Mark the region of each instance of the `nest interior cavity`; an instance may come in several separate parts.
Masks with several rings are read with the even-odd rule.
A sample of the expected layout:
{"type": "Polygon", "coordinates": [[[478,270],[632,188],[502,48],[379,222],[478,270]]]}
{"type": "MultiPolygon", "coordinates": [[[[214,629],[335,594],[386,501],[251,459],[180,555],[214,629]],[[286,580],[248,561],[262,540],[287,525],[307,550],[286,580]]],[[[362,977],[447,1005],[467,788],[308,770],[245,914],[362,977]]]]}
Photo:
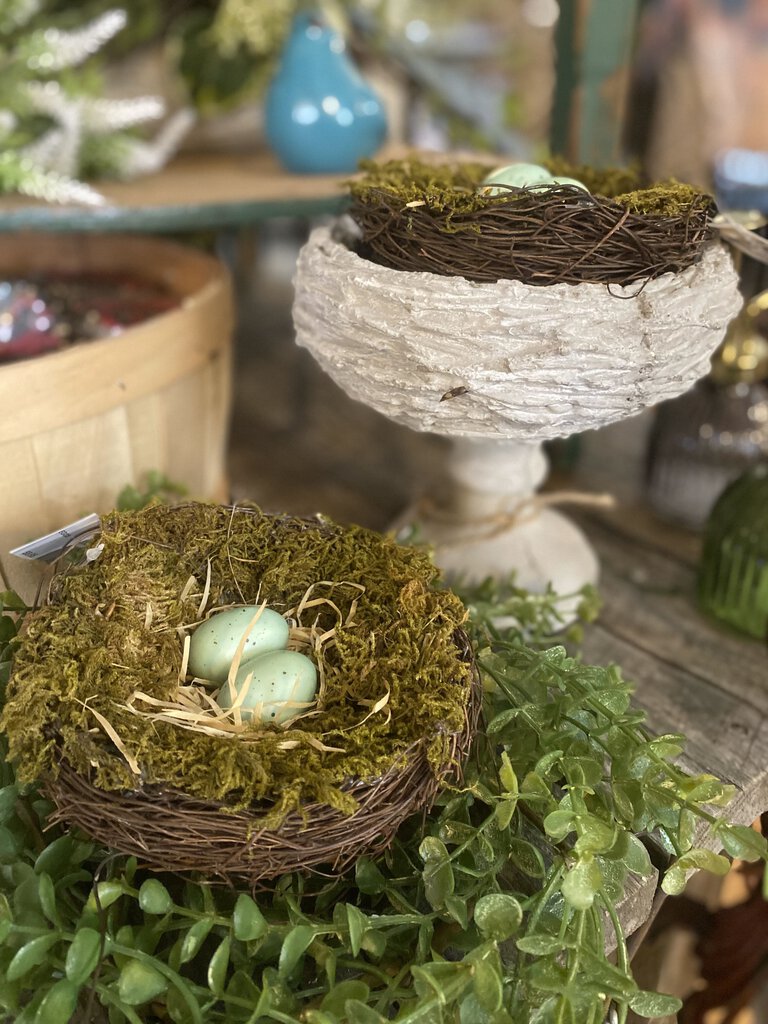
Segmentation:
{"type": "Polygon", "coordinates": [[[364,163],[364,174],[350,184],[353,216],[361,231],[360,256],[393,269],[428,272],[486,283],[508,278],[534,285],[596,283],[624,285],[685,269],[697,260],[704,245],[712,238],[710,220],[716,209],[711,196],[673,180],[648,186],[630,169],[599,170],[552,159],[547,165],[553,174],[581,180],[590,192],[566,184],[542,188],[507,188],[503,195],[485,195],[479,186],[493,167],[479,163],[433,165],[414,160],[364,163]]]}
{"type": "Polygon", "coordinates": [[[288,814],[317,803],[351,815],[358,806],[349,780],[373,781],[384,776],[418,743],[437,773],[451,756],[454,738],[465,726],[471,672],[457,649],[456,636],[466,611],[451,592],[435,588],[436,570],[425,554],[358,527],[341,527],[328,521],[266,516],[257,510],[193,504],[171,508],[155,506],[139,512],[113,513],[103,519],[101,555],[88,567],[57,576],[47,604],[28,616],[17,651],[2,722],[21,780],[54,779],[62,766],[101,791],[141,793],[146,787],[183,793],[193,801],[212,801],[234,810],[261,805],[266,826],[278,827],[288,814]],[[279,727],[251,723],[235,730],[191,729],[183,714],[175,722],[165,706],[178,707],[180,691],[187,701],[196,684],[183,678],[184,638],[206,609],[264,602],[291,620],[298,647],[320,661],[321,689],[317,708],[279,727]],[[152,713],[151,701],[160,702],[162,713],[152,713]]]}

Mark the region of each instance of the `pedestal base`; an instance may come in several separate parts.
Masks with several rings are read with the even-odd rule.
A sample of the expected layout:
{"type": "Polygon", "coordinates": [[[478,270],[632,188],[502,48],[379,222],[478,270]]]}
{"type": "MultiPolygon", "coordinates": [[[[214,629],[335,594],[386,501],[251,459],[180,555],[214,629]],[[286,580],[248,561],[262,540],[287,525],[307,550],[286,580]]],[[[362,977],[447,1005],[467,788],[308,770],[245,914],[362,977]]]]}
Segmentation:
{"type": "Polygon", "coordinates": [[[585,585],[596,583],[599,572],[597,557],[583,533],[565,516],[550,508],[542,508],[529,518],[494,532],[493,527],[471,523],[449,522],[431,518],[415,506],[399,519],[400,524],[416,525],[419,540],[433,546],[435,562],[447,578],[478,582],[488,577],[503,579],[514,573],[516,585],[536,593],[542,593],[549,583],[557,594],[567,598],[558,606],[567,621],[574,619],[580,599],[577,592],[585,585]]]}
{"type": "Polygon", "coordinates": [[[448,473],[442,492],[406,512],[399,522],[404,526],[410,524],[417,527],[420,539],[434,548],[435,562],[448,579],[457,578],[472,583],[491,577],[505,581],[513,574],[517,586],[535,593],[543,593],[549,585],[561,600],[557,608],[568,622],[575,617],[581,587],[598,579],[598,561],[586,538],[573,523],[535,494],[547,471],[547,462],[542,446],[503,440],[479,440],[456,439],[449,456],[448,473]]]}

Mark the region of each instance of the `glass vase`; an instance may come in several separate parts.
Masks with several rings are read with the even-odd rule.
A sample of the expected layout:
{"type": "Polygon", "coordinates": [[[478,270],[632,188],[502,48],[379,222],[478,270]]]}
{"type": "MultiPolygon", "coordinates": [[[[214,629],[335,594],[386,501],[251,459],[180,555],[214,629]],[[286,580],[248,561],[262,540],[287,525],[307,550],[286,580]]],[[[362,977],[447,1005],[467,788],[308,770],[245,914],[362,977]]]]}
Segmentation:
{"type": "Polygon", "coordinates": [[[741,631],[763,640],[768,639],[768,464],[763,464],[748,471],[727,487],[714,506],[706,527],[698,578],[698,594],[701,607],[714,616],[741,631]]]}

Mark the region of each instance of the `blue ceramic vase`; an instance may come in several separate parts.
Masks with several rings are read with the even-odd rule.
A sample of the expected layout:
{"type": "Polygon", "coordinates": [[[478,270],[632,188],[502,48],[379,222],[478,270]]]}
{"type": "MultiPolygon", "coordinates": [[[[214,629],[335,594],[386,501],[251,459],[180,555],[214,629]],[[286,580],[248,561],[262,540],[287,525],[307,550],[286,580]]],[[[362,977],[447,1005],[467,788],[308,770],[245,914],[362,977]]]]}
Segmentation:
{"type": "Polygon", "coordinates": [[[265,101],[265,129],[268,142],[286,170],[298,173],[347,173],[355,170],[360,159],[373,155],[386,137],[386,118],[381,102],[356,69],[346,52],[344,39],[315,15],[303,13],[296,17],[282,55],[279,68],[268,90],[265,101]]]}

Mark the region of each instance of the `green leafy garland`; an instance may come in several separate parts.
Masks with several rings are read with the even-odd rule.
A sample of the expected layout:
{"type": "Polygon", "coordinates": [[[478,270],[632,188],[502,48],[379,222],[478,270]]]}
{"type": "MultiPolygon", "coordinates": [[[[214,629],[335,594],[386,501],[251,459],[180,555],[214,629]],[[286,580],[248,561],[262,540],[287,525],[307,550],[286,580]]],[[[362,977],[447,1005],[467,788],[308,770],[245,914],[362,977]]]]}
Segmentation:
{"type": "MultiPolygon", "coordinates": [[[[689,776],[670,761],[682,750],[682,736],[651,737],[618,669],[588,666],[547,640],[557,619],[557,598],[488,584],[463,593],[486,687],[486,724],[467,767],[464,789],[445,791],[427,819],[409,822],[385,858],[358,860],[354,873],[339,880],[286,875],[269,892],[249,893],[140,870],[135,859],[111,854],[80,836],[44,827],[50,809],[34,790],[20,791],[10,766],[4,763],[0,801],[0,1009],[15,1024],[122,1022],[362,1024],[601,1024],[611,1004],[623,1022],[630,1008],[648,1018],[676,1011],[678,1000],[637,989],[617,911],[629,874],[645,876],[653,871],[644,837],[654,834],[672,859],[663,881],[665,892],[680,892],[690,868],[727,872],[730,860],[693,843],[701,830],[735,858],[766,859],[766,840],[747,827],[727,825],[711,811],[728,803],[731,791],[710,775],[689,776]],[[502,634],[493,625],[500,615],[513,616],[517,625],[502,634]],[[616,963],[605,952],[615,943],[616,963]]],[[[0,680],[5,686],[23,605],[14,594],[0,594],[0,680]]],[[[581,611],[586,620],[596,613],[595,595],[587,591],[581,611]]]]}

